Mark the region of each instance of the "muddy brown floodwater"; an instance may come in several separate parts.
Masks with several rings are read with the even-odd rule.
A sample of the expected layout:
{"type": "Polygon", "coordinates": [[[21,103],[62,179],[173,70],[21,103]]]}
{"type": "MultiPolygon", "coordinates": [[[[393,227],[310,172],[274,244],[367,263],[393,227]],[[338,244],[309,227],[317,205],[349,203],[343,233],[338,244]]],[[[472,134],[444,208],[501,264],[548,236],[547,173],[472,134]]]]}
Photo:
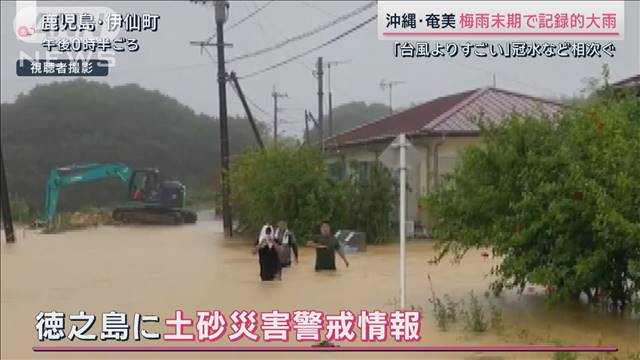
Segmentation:
{"type": "MultiPolygon", "coordinates": [[[[100,334],[100,313],[112,311],[127,312],[131,323],[134,313],[158,314],[162,319],[172,316],[176,309],[182,309],[192,316],[198,309],[220,309],[226,316],[236,309],[253,309],[257,311],[312,309],[333,313],[343,309],[392,311],[398,302],[398,245],[370,246],[366,253],[349,255],[351,266],[346,270],[339,261],[337,273],[317,273],[313,272],[314,254],[311,249],[301,248],[301,263],[285,271],[282,282],[263,283],[259,282],[256,259],[250,253],[249,242],[223,239],[219,222],[204,220],[195,225],[178,227],[110,226],[46,235],[31,231],[18,230],[17,244],[1,244],[1,354],[3,359],[20,358],[182,358],[331,359],[335,358],[380,359],[401,358],[424,359],[550,359],[553,354],[531,353],[385,353],[33,353],[31,347],[47,345],[159,345],[165,342],[69,342],[38,342],[34,318],[39,311],[60,311],[68,315],[82,311],[97,315],[97,321],[89,333],[100,334]]],[[[629,353],[640,352],[640,324],[638,320],[590,311],[584,306],[563,306],[547,309],[538,290],[519,295],[509,291],[493,301],[502,311],[504,330],[500,333],[490,330],[479,335],[469,332],[458,322],[445,332],[438,330],[428,300],[430,293],[427,275],[431,277],[434,290],[441,296],[448,293],[456,302],[464,299],[472,289],[483,303],[489,301],[483,295],[491,279],[485,275],[497,260],[483,257],[479,251],[471,251],[458,266],[446,261],[436,266],[427,262],[435,254],[431,242],[411,241],[407,248],[407,303],[423,308],[422,340],[419,345],[449,346],[542,345],[619,346],[621,358],[626,359],[629,353]]],[[[266,345],[242,340],[234,345],[266,345]]],[[[165,331],[166,327],[157,325],[157,332],[165,331]]],[[[218,345],[229,345],[228,340],[221,340],[218,345]]],[[[590,360],[596,354],[581,354],[590,360]]],[[[200,345],[196,342],[178,345],[200,345]]],[[[71,326],[67,320],[66,334],[71,326]]]]}

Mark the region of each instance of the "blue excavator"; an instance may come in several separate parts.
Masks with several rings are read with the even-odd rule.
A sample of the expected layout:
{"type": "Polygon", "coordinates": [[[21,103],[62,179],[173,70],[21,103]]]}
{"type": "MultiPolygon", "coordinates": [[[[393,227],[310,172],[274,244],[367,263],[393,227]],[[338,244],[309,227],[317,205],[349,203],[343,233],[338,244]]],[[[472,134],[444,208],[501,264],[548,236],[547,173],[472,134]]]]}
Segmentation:
{"type": "Polygon", "coordinates": [[[112,213],[113,220],[125,223],[147,223],[176,225],[186,223],[196,223],[198,214],[185,208],[186,202],[186,188],[181,182],[174,180],[161,180],[159,169],[151,168],[133,170],[123,164],[117,163],[93,164],[74,165],[52,169],[46,185],[45,207],[43,216],[35,222],[38,226],[45,226],[51,224],[56,214],[60,188],[67,185],[113,178],[120,180],[128,185],[128,195],[124,204],[114,209],[112,213]]]}

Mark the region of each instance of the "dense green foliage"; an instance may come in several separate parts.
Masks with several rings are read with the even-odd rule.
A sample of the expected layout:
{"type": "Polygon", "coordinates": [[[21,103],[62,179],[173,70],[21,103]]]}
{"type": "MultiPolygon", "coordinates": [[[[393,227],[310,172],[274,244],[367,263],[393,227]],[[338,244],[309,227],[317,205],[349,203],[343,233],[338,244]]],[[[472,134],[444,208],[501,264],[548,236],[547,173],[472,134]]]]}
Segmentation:
{"type": "Polygon", "coordinates": [[[355,229],[366,232],[369,242],[375,243],[388,239],[390,231],[390,219],[393,203],[393,181],[387,171],[380,167],[375,167],[366,178],[355,175],[343,180],[337,180],[330,177],[320,154],[315,148],[293,146],[281,146],[263,151],[249,151],[235,159],[231,171],[231,179],[234,186],[232,193],[234,212],[251,231],[256,231],[266,222],[275,223],[280,220],[286,220],[301,241],[305,241],[311,234],[317,233],[320,222],[326,220],[330,222],[334,229],[345,228],[355,229]]]}
{"type": "Polygon", "coordinates": [[[290,228],[298,234],[298,238],[304,238],[314,231],[309,224],[316,224],[323,219],[334,220],[337,212],[337,202],[332,190],[336,185],[323,174],[323,163],[320,154],[305,147],[299,148],[280,146],[282,147],[270,148],[266,152],[250,151],[236,158],[231,168],[231,181],[234,185],[232,196],[234,214],[253,231],[257,231],[265,222],[275,223],[280,220],[287,220],[290,228]]]}
{"type": "MultiPolygon", "coordinates": [[[[203,114],[198,114],[168,96],[133,85],[111,87],[105,84],[78,80],[37,86],[28,94],[19,96],[14,103],[3,103],[1,107],[1,140],[10,191],[38,210],[42,210],[46,177],[51,168],[72,164],[96,162],[121,162],[133,167],[158,167],[165,178],[182,180],[189,187],[188,194],[212,193],[219,168],[219,128],[217,120],[203,114]]],[[[59,205],[64,211],[90,206],[109,205],[125,200],[125,185],[115,180],[96,183],[80,184],[64,189],[59,205]]],[[[256,143],[247,121],[241,118],[231,118],[229,124],[231,153],[236,153],[256,143]]]]}
{"type": "Polygon", "coordinates": [[[640,288],[640,136],[640,102],[636,96],[613,96],[608,92],[599,97],[565,111],[555,119],[513,117],[502,126],[489,126],[483,129],[484,145],[469,148],[462,154],[460,164],[452,175],[425,203],[437,220],[433,234],[442,247],[442,255],[449,252],[462,256],[467,248],[483,246],[491,247],[495,254],[503,257],[503,263],[493,270],[499,277],[493,288],[498,291],[505,286],[523,288],[528,283],[544,285],[553,290],[551,299],[574,298],[584,293],[591,301],[609,300],[612,305],[623,308],[640,288]]]}
{"type": "Polygon", "coordinates": [[[15,223],[22,224],[29,224],[37,217],[38,211],[35,207],[26,202],[25,200],[18,198],[12,194],[10,196],[10,205],[12,218],[15,223]]]}
{"type": "Polygon", "coordinates": [[[392,238],[392,231],[390,219],[398,201],[395,182],[388,170],[380,163],[375,162],[366,176],[354,172],[342,183],[342,188],[345,193],[343,200],[343,206],[342,223],[344,227],[365,232],[370,243],[379,243],[392,238]]]}

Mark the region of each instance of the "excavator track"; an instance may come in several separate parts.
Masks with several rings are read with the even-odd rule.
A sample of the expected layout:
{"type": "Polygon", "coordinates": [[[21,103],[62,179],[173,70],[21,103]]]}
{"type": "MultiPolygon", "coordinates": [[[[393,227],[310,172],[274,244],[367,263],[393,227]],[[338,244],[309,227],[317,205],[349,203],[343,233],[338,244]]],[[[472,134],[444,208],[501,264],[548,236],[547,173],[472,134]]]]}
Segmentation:
{"type": "Polygon", "coordinates": [[[147,207],[145,208],[118,208],[113,210],[112,216],[114,221],[124,223],[160,224],[161,225],[171,225],[192,224],[197,222],[197,214],[192,211],[184,209],[160,208],[147,207]]]}

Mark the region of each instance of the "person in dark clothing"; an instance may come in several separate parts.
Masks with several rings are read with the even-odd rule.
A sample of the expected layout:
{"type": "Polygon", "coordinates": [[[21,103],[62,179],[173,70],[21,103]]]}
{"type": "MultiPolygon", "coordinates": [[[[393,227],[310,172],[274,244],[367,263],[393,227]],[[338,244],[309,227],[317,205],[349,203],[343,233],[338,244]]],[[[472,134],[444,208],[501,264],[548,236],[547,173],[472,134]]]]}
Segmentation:
{"type": "Polygon", "coordinates": [[[349,263],[344,253],[340,247],[338,240],[332,235],[330,226],[327,222],[323,222],[320,229],[321,230],[321,234],[315,237],[313,241],[308,241],[307,245],[316,249],[316,256],[315,269],[316,271],[327,270],[336,270],[335,261],[335,253],[337,252],[347,267],[349,267],[349,263]]]}
{"type": "Polygon", "coordinates": [[[293,251],[294,258],[296,265],[298,262],[298,249],[296,239],[294,233],[289,230],[286,221],[280,221],[276,230],[275,233],[276,234],[275,239],[279,246],[279,256],[281,267],[284,268],[291,266],[291,254],[293,251]]]}
{"type": "Polygon", "coordinates": [[[255,244],[253,252],[258,254],[260,269],[260,277],[262,281],[273,281],[280,272],[280,263],[278,253],[278,246],[273,237],[273,228],[269,225],[265,225],[255,244]]]}

